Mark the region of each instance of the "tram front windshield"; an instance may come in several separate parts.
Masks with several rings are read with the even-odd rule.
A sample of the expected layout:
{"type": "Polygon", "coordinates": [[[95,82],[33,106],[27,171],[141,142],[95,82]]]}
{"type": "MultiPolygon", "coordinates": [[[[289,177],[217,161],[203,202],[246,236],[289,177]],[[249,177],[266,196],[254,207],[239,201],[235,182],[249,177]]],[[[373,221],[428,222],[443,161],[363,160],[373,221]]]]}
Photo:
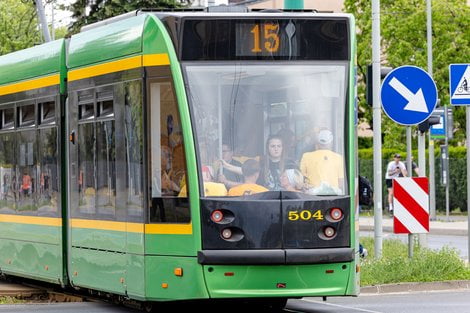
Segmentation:
{"type": "Polygon", "coordinates": [[[266,63],[261,64],[188,64],[184,66],[196,140],[198,166],[202,189],[201,197],[236,197],[271,191],[290,191],[313,195],[347,195],[346,158],[345,152],[346,140],[346,100],[348,67],[346,62],[312,63],[266,63]]]}

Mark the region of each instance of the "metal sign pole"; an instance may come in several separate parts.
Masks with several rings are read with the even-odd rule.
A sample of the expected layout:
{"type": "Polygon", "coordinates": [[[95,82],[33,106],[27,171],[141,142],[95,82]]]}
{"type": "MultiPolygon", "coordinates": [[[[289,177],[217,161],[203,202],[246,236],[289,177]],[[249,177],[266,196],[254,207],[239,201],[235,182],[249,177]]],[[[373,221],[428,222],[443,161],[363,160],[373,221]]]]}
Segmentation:
{"type": "MultiPolygon", "coordinates": [[[[466,139],[467,159],[467,208],[468,224],[468,228],[470,231],[470,182],[470,152],[469,154],[470,148],[470,106],[466,106],[466,133],[467,141],[466,139]]],[[[469,261],[470,259],[470,232],[469,230],[468,233],[468,239],[467,237],[468,247],[467,254],[469,261]]]]}
{"type": "MultiPolygon", "coordinates": [[[[466,105],[466,139],[467,161],[467,205],[468,227],[470,231],[470,158],[470,92],[469,94],[470,89],[467,82],[470,81],[470,64],[449,64],[449,77],[450,101],[451,105],[466,105]]],[[[469,230],[467,239],[468,245],[467,253],[469,261],[470,259],[470,232],[469,230]]]]}
{"type": "MultiPolygon", "coordinates": [[[[407,154],[407,166],[409,178],[413,176],[412,161],[412,143],[411,126],[407,126],[406,129],[407,154]]],[[[411,257],[412,259],[413,255],[414,237],[412,233],[408,234],[408,255],[410,259],[411,257]]]]}
{"type": "Polygon", "coordinates": [[[444,161],[446,166],[445,179],[446,183],[445,188],[445,200],[446,216],[446,220],[448,223],[450,219],[449,192],[449,187],[450,183],[448,177],[449,179],[449,172],[450,168],[449,168],[448,139],[447,123],[448,115],[447,117],[448,111],[447,104],[444,109],[445,129],[445,141],[446,153],[444,161]]]}
{"type": "Polygon", "coordinates": [[[380,259],[382,256],[382,239],[383,234],[382,225],[382,156],[381,123],[380,85],[380,51],[380,0],[372,0],[372,52],[373,74],[373,159],[374,181],[374,189],[376,194],[374,204],[374,240],[375,258],[380,259]]]}
{"type": "MultiPolygon", "coordinates": [[[[432,0],[427,0],[426,3],[427,11],[426,9],[427,19],[427,57],[428,73],[432,78],[433,72],[433,65],[432,42],[432,6],[431,4],[432,0]]],[[[420,164],[420,171],[421,169],[421,165],[423,166],[423,174],[419,176],[425,176],[425,168],[426,164],[425,157],[425,135],[423,134],[419,136],[423,143],[421,146],[422,151],[418,152],[423,158],[423,164],[420,164]]],[[[422,247],[427,247],[427,234],[418,234],[419,245],[422,247]]],[[[433,201],[434,185],[430,189],[431,195],[430,193],[431,206],[432,208],[433,201]]],[[[430,175],[428,176],[434,175],[434,171],[433,167],[434,163],[429,160],[430,164],[430,175]]],[[[434,180],[432,177],[430,183],[434,184],[434,180]]],[[[431,149],[431,141],[429,144],[429,149],[431,149]]],[[[434,155],[431,157],[434,158],[434,155]]]]}

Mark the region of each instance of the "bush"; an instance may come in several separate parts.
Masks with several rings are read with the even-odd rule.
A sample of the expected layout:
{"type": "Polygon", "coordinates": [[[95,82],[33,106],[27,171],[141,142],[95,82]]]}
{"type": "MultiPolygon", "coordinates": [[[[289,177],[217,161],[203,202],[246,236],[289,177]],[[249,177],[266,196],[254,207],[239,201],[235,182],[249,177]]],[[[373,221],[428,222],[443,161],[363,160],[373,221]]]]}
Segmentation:
{"type": "Polygon", "coordinates": [[[437,250],[415,247],[414,252],[414,258],[408,259],[408,246],[399,240],[384,240],[383,245],[382,258],[378,260],[374,258],[374,243],[373,238],[369,237],[361,238],[361,243],[368,249],[369,255],[363,262],[361,266],[361,286],[393,283],[408,282],[424,282],[454,280],[466,280],[470,279],[470,269],[459,256],[456,250],[448,247],[437,250]]]}
{"type": "MultiPolygon", "coordinates": [[[[449,150],[449,178],[449,201],[451,210],[467,211],[467,204],[466,153],[466,147],[450,147],[449,150]]],[[[436,145],[435,163],[436,211],[445,212],[445,186],[441,186],[441,167],[440,150],[436,145]]],[[[361,149],[359,152],[359,175],[363,176],[368,178],[372,184],[374,180],[373,173],[373,153],[372,149],[361,149]]],[[[390,149],[383,149],[382,168],[382,192],[383,206],[387,205],[386,201],[387,191],[385,183],[385,173],[386,167],[392,156],[395,152],[390,149]]],[[[413,150],[414,160],[417,161],[417,150],[413,150]]],[[[403,161],[405,161],[406,153],[399,152],[402,156],[403,161]]],[[[428,164],[428,154],[426,151],[426,158],[428,164]]],[[[427,168],[425,173],[429,174],[429,168],[427,168]]]]}

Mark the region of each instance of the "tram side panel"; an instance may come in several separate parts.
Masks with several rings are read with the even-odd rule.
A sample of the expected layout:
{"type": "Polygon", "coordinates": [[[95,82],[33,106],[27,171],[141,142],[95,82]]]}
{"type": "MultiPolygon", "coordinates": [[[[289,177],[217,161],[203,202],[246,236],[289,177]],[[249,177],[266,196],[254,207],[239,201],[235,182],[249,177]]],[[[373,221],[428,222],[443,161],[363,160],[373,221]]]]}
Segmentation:
{"type": "Polygon", "coordinates": [[[63,257],[61,187],[61,169],[60,152],[63,148],[60,142],[60,130],[62,125],[60,121],[61,99],[59,92],[63,86],[64,70],[60,67],[65,56],[64,40],[59,40],[41,46],[28,49],[0,57],[0,113],[1,117],[0,136],[0,175],[1,179],[0,222],[0,249],[2,257],[0,269],[3,273],[37,279],[55,283],[66,284],[66,279],[63,267],[63,257]]]}

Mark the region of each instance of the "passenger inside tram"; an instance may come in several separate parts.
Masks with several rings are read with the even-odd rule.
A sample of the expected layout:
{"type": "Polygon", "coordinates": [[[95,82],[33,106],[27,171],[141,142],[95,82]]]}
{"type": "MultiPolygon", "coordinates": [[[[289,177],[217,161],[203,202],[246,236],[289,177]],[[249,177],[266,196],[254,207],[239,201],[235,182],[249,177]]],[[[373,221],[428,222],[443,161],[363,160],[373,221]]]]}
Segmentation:
{"type": "MultiPolygon", "coordinates": [[[[226,196],[227,194],[227,189],[223,183],[215,182],[213,178],[213,171],[212,167],[206,166],[202,166],[202,172],[203,184],[204,192],[205,196],[211,197],[226,196]]],[[[187,197],[187,188],[185,183],[177,197],[187,197]]]]}
{"type": "Polygon", "coordinates": [[[344,182],[344,161],[342,156],[332,150],[333,144],[333,135],[331,131],[327,129],[322,129],[317,136],[316,150],[314,151],[304,153],[300,162],[300,168],[302,173],[305,177],[310,189],[308,193],[314,194],[333,195],[337,195],[342,193],[341,188],[344,182]]]}
{"type": "Polygon", "coordinates": [[[234,187],[229,190],[228,196],[243,196],[250,195],[262,192],[268,191],[268,189],[261,185],[257,183],[257,181],[260,175],[261,170],[259,162],[253,159],[249,159],[242,164],[242,171],[244,179],[244,183],[240,185],[234,187]]]}
{"type": "Polygon", "coordinates": [[[222,146],[222,158],[217,165],[218,165],[218,170],[219,174],[218,177],[218,181],[224,184],[227,189],[240,185],[243,181],[243,177],[238,171],[234,172],[229,170],[228,168],[224,167],[224,162],[228,164],[229,166],[233,166],[237,167],[241,169],[242,163],[238,161],[233,158],[233,151],[230,145],[225,142],[222,146]]]}
{"type": "MultiPolygon", "coordinates": [[[[343,195],[347,188],[345,176],[345,128],[348,124],[345,107],[346,99],[346,68],[342,65],[332,65],[314,64],[307,66],[290,65],[285,67],[237,64],[237,65],[186,66],[185,70],[188,76],[188,92],[194,120],[194,130],[198,151],[199,172],[203,165],[211,165],[217,170],[214,178],[217,182],[224,183],[229,190],[237,184],[236,180],[227,178],[232,175],[242,176],[242,165],[248,160],[257,160],[261,169],[256,183],[271,191],[293,190],[287,184],[287,180],[281,185],[281,177],[286,170],[295,169],[305,177],[304,186],[295,183],[293,188],[300,192],[315,195],[343,195]],[[325,151],[322,156],[327,158],[331,162],[326,162],[313,154],[317,150],[325,151]],[[318,142],[318,137],[330,137],[330,142],[325,146],[318,142]],[[321,130],[328,130],[330,135],[325,135],[321,130]],[[231,143],[228,147],[223,143],[231,143]]],[[[291,170],[285,178],[293,177],[291,170]]]]}
{"type": "Polygon", "coordinates": [[[301,172],[297,169],[286,169],[281,175],[280,179],[282,190],[288,191],[303,192],[307,192],[307,186],[305,182],[305,178],[301,172]]]}

